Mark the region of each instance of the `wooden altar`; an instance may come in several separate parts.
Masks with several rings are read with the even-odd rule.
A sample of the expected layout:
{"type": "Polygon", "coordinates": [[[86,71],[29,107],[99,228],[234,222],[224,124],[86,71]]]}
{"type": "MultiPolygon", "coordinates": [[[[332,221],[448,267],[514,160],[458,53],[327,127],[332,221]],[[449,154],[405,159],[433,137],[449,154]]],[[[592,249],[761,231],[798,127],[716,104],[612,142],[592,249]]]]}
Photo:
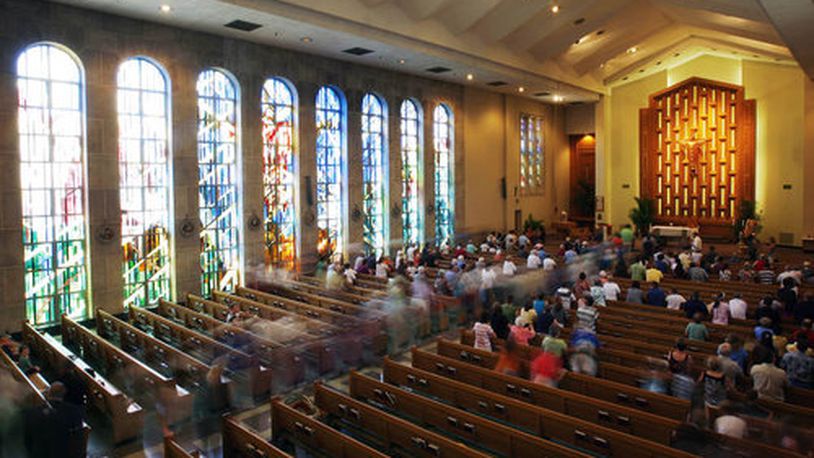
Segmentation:
{"type": "Polygon", "coordinates": [[[755,186],[755,100],[745,100],[743,87],[699,78],[691,78],[650,96],[648,107],[640,110],[640,159],[641,195],[655,200],[656,223],[700,227],[704,234],[726,236],[731,235],[731,225],[736,218],[740,202],[744,200],[754,200],[755,186]]]}

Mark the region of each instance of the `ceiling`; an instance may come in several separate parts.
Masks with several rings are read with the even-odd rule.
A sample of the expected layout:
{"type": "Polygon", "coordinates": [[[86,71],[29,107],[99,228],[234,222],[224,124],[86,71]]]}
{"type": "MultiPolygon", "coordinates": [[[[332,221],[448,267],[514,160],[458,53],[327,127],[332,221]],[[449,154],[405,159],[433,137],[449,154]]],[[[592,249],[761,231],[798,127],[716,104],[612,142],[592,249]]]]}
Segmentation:
{"type": "Polygon", "coordinates": [[[420,75],[432,78],[485,87],[491,90],[516,93],[549,102],[579,102],[596,100],[609,86],[640,77],[700,54],[718,54],[733,58],[769,61],[799,65],[814,79],[814,46],[809,45],[814,16],[814,0],[53,0],[62,3],[189,28],[420,75]],[[225,28],[224,24],[237,18],[263,26],[249,33],[225,28]],[[358,57],[341,51],[355,46],[375,51],[358,57]],[[426,72],[431,66],[451,69],[443,74],[426,72]],[[490,81],[507,83],[501,86],[489,86],[490,81]],[[170,12],[161,12],[161,5],[169,5],[170,12]]]}

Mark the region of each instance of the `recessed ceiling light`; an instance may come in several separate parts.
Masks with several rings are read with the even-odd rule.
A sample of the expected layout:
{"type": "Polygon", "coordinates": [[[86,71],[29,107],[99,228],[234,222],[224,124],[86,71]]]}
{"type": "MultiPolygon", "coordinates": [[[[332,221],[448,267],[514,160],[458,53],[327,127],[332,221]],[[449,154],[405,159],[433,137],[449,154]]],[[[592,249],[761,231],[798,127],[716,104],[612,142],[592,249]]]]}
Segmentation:
{"type": "Polygon", "coordinates": [[[304,43],[311,43],[313,42],[313,38],[306,36],[307,37],[302,37],[301,40],[304,43]]]}
{"type": "Polygon", "coordinates": [[[466,79],[470,81],[472,81],[474,79],[474,75],[470,73],[466,75],[466,79]]]}
{"type": "Polygon", "coordinates": [[[518,88],[518,92],[523,93],[525,90],[525,88],[521,86],[519,87],[518,88]]]}
{"type": "Polygon", "coordinates": [[[560,102],[564,100],[563,96],[559,95],[554,95],[553,97],[553,101],[556,102],[560,102]]]}
{"type": "Polygon", "coordinates": [[[637,52],[638,50],[639,49],[635,46],[628,48],[626,52],[629,54],[632,54],[637,52]]]}
{"type": "Polygon", "coordinates": [[[170,13],[172,10],[171,6],[167,4],[162,4],[159,8],[159,10],[163,13],[170,13]]]}
{"type": "Polygon", "coordinates": [[[404,59],[400,59],[399,58],[398,63],[402,65],[406,63],[406,60],[404,59]]]}
{"type": "Polygon", "coordinates": [[[557,14],[558,13],[560,9],[559,5],[555,4],[551,6],[550,10],[553,14],[557,14]]]}

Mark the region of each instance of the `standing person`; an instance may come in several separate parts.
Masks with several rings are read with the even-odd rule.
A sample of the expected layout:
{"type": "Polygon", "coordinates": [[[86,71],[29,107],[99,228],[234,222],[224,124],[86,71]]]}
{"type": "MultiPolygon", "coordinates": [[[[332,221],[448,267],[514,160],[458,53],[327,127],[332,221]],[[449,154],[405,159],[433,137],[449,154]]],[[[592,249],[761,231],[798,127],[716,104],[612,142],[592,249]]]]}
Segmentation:
{"type": "Polygon", "coordinates": [[[805,354],[809,347],[807,337],[803,335],[798,338],[796,344],[796,351],[791,351],[785,354],[782,359],[780,365],[786,372],[790,386],[809,389],[814,389],[814,358],[805,354]]]}
{"type": "Polygon", "coordinates": [[[526,320],[522,317],[518,316],[515,321],[515,324],[511,328],[509,340],[513,340],[519,344],[524,346],[528,346],[530,340],[535,337],[535,333],[531,327],[531,323],[526,320]]]}
{"type": "Polygon", "coordinates": [[[704,400],[707,406],[717,406],[726,399],[726,395],[728,387],[726,378],[723,372],[721,363],[719,357],[715,356],[710,356],[707,360],[706,369],[699,377],[698,382],[702,384],[704,388],[704,400]]]}
{"type": "Polygon", "coordinates": [[[729,325],[730,312],[728,303],[724,299],[724,293],[719,293],[710,305],[710,313],[712,317],[712,324],[729,325]]]}
{"type": "Polygon", "coordinates": [[[505,303],[501,307],[503,313],[509,323],[514,323],[515,320],[518,314],[518,307],[514,304],[512,295],[508,295],[505,303]]]}
{"type": "Polygon", "coordinates": [[[562,359],[565,357],[567,346],[567,342],[560,337],[561,333],[561,328],[557,325],[552,325],[549,330],[547,335],[543,340],[541,344],[543,351],[553,354],[562,359]]]}
{"type": "Polygon", "coordinates": [[[788,386],[788,381],[786,372],[774,365],[774,359],[772,353],[764,348],[757,346],[753,352],[753,358],[755,362],[750,371],[750,375],[753,382],[753,388],[757,393],[759,399],[767,399],[779,402],[784,402],[785,398],[785,392],[788,386]]]}
{"type": "Polygon", "coordinates": [[[619,234],[623,242],[626,249],[629,250],[633,249],[633,244],[635,239],[634,236],[634,232],[629,224],[623,227],[620,231],[619,234]]]}
{"type": "Polygon", "coordinates": [[[666,296],[665,300],[667,309],[674,310],[680,310],[682,305],[686,302],[686,299],[680,294],[676,288],[672,288],[670,294],[666,296]]]}
{"type": "Polygon", "coordinates": [[[706,326],[702,323],[703,317],[700,313],[696,313],[693,317],[693,321],[686,326],[685,332],[686,336],[691,340],[707,341],[709,335],[706,326]]]}
{"type": "Polygon", "coordinates": [[[619,285],[614,280],[613,282],[613,277],[609,275],[607,279],[603,285],[604,294],[606,301],[618,301],[621,294],[621,289],[619,285]]]}
{"type": "Polygon", "coordinates": [[[590,293],[590,285],[587,280],[587,276],[585,272],[581,272],[578,277],[578,279],[574,287],[574,294],[576,298],[581,298],[590,293]]]}
{"type": "Polygon", "coordinates": [[[491,340],[497,337],[497,336],[489,322],[489,312],[483,311],[478,322],[474,324],[473,329],[475,337],[474,348],[478,349],[491,351],[492,349],[491,340]]]}
{"type": "Polygon", "coordinates": [[[671,373],[676,374],[688,374],[692,359],[690,354],[687,351],[687,346],[684,338],[679,338],[668,354],[668,365],[671,373]]]}
{"type": "Polygon", "coordinates": [[[703,301],[700,300],[700,293],[696,290],[692,295],[690,300],[685,303],[683,307],[684,308],[685,316],[691,320],[696,314],[700,313],[703,320],[707,317],[709,312],[706,305],[703,301]]]}
{"type": "Polygon", "coordinates": [[[648,262],[648,267],[645,274],[645,280],[649,283],[659,283],[663,279],[664,275],[661,270],[657,269],[652,263],[648,262]]]}
{"type": "Polygon", "coordinates": [[[568,311],[563,307],[562,302],[558,300],[555,304],[551,312],[554,319],[554,323],[558,325],[563,328],[568,326],[569,318],[568,320],[569,315],[568,311]]]}
{"type": "Polygon", "coordinates": [[[493,306],[490,323],[493,330],[497,337],[504,340],[508,338],[510,330],[509,327],[509,323],[502,311],[500,304],[496,302],[493,306]]]}
{"type": "Polygon", "coordinates": [[[502,271],[503,275],[509,277],[513,277],[515,274],[517,270],[517,266],[507,257],[505,261],[503,263],[502,271]]]}
{"type": "Polygon", "coordinates": [[[643,304],[644,300],[644,294],[640,287],[639,281],[633,281],[630,288],[628,288],[626,298],[626,302],[641,304],[643,304]]]}
{"type": "Polygon", "coordinates": [[[592,297],[584,297],[586,298],[578,300],[579,306],[576,313],[577,317],[578,327],[586,329],[595,332],[596,330],[596,322],[599,316],[599,311],[594,306],[592,297]]]}
{"type": "Polygon", "coordinates": [[[590,290],[590,294],[594,305],[604,307],[606,306],[606,300],[604,291],[604,287],[598,278],[594,283],[590,290]]]}
{"type": "Polygon", "coordinates": [[[505,375],[520,376],[520,368],[521,356],[518,344],[512,339],[507,339],[501,351],[495,367],[495,371],[505,375]]]}
{"type": "Polygon", "coordinates": [[[664,292],[660,287],[658,282],[653,282],[650,289],[647,294],[647,298],[646,300],[647,304],[659,307],[666,307],[666,296],[664,292]]]}
{"type": "Polygon", "coordinates": [[[570,310],[572,302],[576,301],[577,297],[569,288],[564,285],[558,288],[555,293],[557,298],[564,309],[570,310]]]}
{"type": "Polygon", "coordinates": [[[742,294],[739,292],[734,293],[732,298],[729,302],[729,310],[731,318],[734,319],[745,320],[748,307],[747,303],[742,299],[742,294]]]}

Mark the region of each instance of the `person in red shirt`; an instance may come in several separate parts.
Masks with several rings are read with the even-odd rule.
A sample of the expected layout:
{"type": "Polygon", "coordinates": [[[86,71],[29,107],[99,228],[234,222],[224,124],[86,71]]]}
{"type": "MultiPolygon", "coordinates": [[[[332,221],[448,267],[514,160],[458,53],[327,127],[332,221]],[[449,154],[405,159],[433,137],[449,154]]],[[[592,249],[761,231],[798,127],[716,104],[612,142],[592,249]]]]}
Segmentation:
{"type": "Polygon", "coordinates": [[[807,342],[814,342],[814,329],[812,329],[812,320],[807,318],[802,320],[800,327],[793,332],[789,341],[791,343],[795,342],[802,336],[806,337],[807,342]]]}
{"type": "Polygon", "coordinates": [[[565,373],[562,364],[562,359],[553,354],[548,352],[542,352],[531,362],[530,369],[531,381],[549,386],[556,387],[559,381],[565,373]]]}
{"type": "Polygon", "coordinates": [[[527,346],[529,341],[536,335],[529,322],[522,317],[516,317],[515,325],[511,326],[511,332],[509,338],[511,341],[512,339],[518,344],[527,346]]]}

